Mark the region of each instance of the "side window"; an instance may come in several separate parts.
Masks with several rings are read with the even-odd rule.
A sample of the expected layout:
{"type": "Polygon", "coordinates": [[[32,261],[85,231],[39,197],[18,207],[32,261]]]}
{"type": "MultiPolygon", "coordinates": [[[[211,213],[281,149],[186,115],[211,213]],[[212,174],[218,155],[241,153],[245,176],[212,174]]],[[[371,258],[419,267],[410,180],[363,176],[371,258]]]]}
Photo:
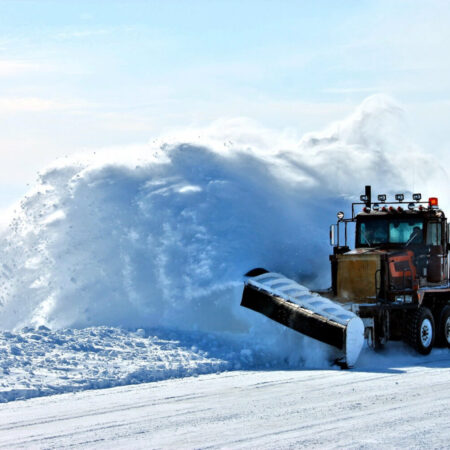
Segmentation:
{"type": "Polygon", "coordinates": [[[427,228],[427,234],[426,241],[427,245],[441,245],[441,227],[440,223],[436,222],[429,222],[427,228]]]}

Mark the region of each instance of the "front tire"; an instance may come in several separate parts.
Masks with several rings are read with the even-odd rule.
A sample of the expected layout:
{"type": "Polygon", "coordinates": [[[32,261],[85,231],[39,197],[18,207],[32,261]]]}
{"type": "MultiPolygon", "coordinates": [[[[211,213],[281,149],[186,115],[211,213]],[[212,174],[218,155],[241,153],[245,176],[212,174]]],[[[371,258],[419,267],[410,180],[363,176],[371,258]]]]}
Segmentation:
{"type": "Polygon", "coordinates": [[[436,345],[440,347],[450,348],[450,305],[446,305],[442,310],[439,317],[437,332],[436,339],[436,345]]]}
{"type": "Polygon", "coordinates": [[[433,316],[430,310],[425,307],[420,307],[407,317],[406,332],[405,341],[420,354],[425,355],[429,354],[432,350],[435,338],[435,326],[433,316]]]}

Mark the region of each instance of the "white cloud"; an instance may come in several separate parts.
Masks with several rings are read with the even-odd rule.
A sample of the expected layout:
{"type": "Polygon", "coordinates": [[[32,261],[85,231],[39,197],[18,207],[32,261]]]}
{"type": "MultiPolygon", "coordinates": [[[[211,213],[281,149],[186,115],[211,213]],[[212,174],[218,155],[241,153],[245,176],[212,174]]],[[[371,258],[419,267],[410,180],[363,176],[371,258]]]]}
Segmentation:
{"type": "Polygon", "coordinates": [[[112,31],[108,29],[88,29],[84,30],[76,30],[64,32],[59,33],[56,37],[64,39],[79,38],[83,38],[87,37],[104,35],[108,34],[112,31]]]}
{"type": "Polygon", "coordinates": [[[327,88],[322,90],[323,93],[338,94],[343,94],[364,93],[374,93],[380,91],[380,89],[376,87],[348,87],[346,88],[327,88]]]}
{"type": "Polygon", "coordinates": [[[36,73],[41,74],[49,74],[54,73],[79,75],[89,73],[78,61],[70,59],[63,59],[59,61],[48,59],[43,59],[39,60],[33,59],[0,59],[0,77],[14,77],[20,75],[25,75],[34,76],[36,73]]]}
{"type": "Polygon", "coordinates": [[[13,60],[0,60],[0,76],[8,76],[15,75],[32,71],[36,71],[40,69],[40,64],[32,63],[27,61],[13,60]]]}
{"type": "Polygon", "coordinates": [[[35,97],[27,97],[23,98],[0,98],[0,114],[15,112],[40,112],[68,110],[72,110],[91,107],[92,104],[81,100],[61,101],[35,97]]]}

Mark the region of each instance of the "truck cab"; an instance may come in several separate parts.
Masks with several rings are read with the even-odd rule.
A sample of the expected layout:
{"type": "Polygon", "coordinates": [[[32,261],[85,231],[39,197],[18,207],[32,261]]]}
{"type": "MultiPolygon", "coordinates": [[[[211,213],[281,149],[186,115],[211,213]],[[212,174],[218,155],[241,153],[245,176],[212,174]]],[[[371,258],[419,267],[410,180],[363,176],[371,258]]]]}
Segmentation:
{"type": "Polygon", "coordinates": [[[442,311],[447,307],[450,295],[448,254],[449,250],[449,229],[445,215],[438,205],[438,198],[432,197],[427,202],[421,201],[421,194],[413,194],[413,201],[404,201],[404,194],[397,194],[394,201],[388,202],[385,195],[379,195],[377,202],[372,202],[370,186],[366,186],[366,193],[361,196],[361,203],[352,203],[352,217],[345,218],[343,212],[338,212],[338,223],[330,228],[330,237],[334,253],[330,255],[332,280],[331,292],[334,300],[344,304],[366,320],[367,327],[372,336],[368,336],[376,346],[390,339],[402,339],[405,334],[405,324],[412,321],[406,316],[419,308],[427,308],[438,328],[441,320],[442,311]],[[355,246],[351,250],[347,242],[347,225],[354,222],[355,230],[355,246]],[[341,246],[340,239],[343,233],[344,238],[341,246]]]}

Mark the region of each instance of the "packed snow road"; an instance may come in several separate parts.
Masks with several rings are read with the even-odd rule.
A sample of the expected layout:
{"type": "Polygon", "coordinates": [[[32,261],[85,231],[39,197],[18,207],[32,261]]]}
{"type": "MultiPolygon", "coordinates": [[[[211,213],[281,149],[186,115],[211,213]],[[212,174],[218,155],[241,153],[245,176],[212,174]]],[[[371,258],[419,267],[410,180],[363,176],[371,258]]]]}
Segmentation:
{"type": "Polygon", "coordinates": [[[297,448],[301,447],[390,448],[448,448],[450,440],[448,406],[450,402],[450,353],[446,350],[436,350],[428,359],[410,358],[396,365],[391,357],[375,355],[363,369],[348,371],[326,370],[282,371],[240,371],[108,389],[45,397],[0,405],[0,448],[56,448],[73,447],[100,448],[241,448],[297,448]]]}

